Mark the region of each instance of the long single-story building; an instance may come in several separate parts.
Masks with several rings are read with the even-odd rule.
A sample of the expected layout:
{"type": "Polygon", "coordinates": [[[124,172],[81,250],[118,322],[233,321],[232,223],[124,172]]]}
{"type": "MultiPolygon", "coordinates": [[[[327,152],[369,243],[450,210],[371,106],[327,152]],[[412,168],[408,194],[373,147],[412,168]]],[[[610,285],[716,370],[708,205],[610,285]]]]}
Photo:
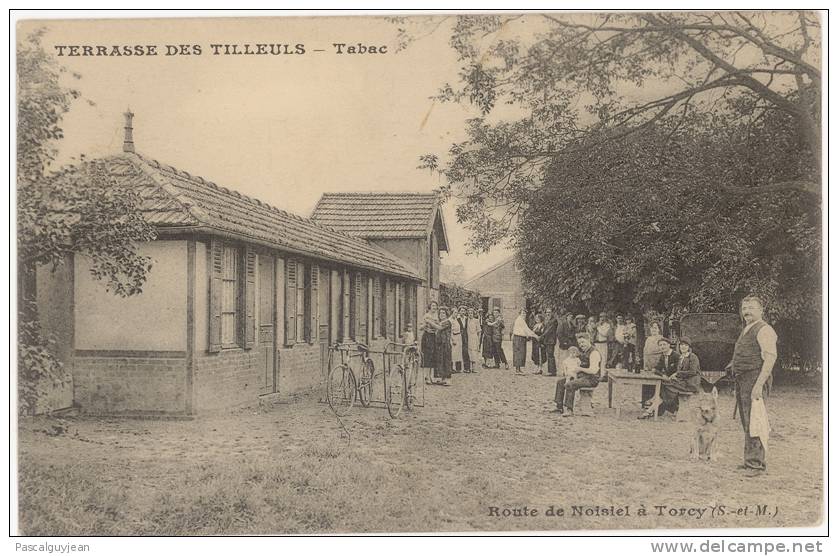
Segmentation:
{"type": "MultiPolygon", "coordinates": [[[[415,327],[427,274],[379,244],[285,211],[134,152],[131,113],[127,114],[123,153],[102,159],[109,174],[120,186],[133,188],[141,195],[143,216],[157,229],[158,239],[139,246],[139,251],[154,261],[141,294],[122,298],[107,292],[104,284],[90,275],[89,261],[79,254],[57,269],[39,267],[36,279],[38,305],[43,328],[57,339],[56,350],[73,380],[70,385],[53,396],[53,408],[74,406],[87,413],[192,415],[249,403],[264,395],[288,395],[318,387],[328,370],[329,349],[337,340],[357,340],[379,349],[388,341],[398,341],[409,322],[415,327]]],[[[438,268],[438,249],[425,249],[425,266],[438,268]]],[[[434,220],[429,226],[445,227],[434,220]]]]}

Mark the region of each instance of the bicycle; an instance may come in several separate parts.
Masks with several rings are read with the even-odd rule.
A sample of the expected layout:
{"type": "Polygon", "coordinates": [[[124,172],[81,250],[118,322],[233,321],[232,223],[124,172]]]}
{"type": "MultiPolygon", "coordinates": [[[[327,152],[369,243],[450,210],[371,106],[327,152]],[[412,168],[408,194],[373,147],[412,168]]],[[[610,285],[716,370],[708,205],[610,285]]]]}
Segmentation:
{"type": "Polygon", "coordinates": [[[356,400],[357,392],[357,382],[354,374],[346,359],[347,350],[341,349],[346,345],[338,344],[333,345],[333,353],[338,350],[341,354],[341,362],[330,369],[327,377],[326,390],[326,394],[327,402],[336,415],[340,416],[344,416],[349,413],[356,400]]]}
{"type": "Polygon", "coordinates": [[[342,361],[330,370],[327,380],[327,401],[338,416],[343,416],[349,413],[357,399],[363,407],[370,407],[373,395],[373,383],[376,376],[375,371],[375,366],[369,354],[369,348],[364,344],[336,343],[333,347],[333,352],[340,352],[342,361]],[[350,363],[351,359],[356,357],[361,358],[360,377],[357,377],[350,363]],[[351,348],[358,351],[354,354],[350,353],[351,348]]]}
{"type": "Polygon", "coordinates": [[[393,418],[397,418],[405,405],[409,410],[414,407],[416,396],[416,385],[418,373],[418,351],[415,344],[401,344],[390,342],[395,347],[403,347],[401,362],[396,364],[390,371],[386,391],[386,402],[389,414],[393,418]]]}

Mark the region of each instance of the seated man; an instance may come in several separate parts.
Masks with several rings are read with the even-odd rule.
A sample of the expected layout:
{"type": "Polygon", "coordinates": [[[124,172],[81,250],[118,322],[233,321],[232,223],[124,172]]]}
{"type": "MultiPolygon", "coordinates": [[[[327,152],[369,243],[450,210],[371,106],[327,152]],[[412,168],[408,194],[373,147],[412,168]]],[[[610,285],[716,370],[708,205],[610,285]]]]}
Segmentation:
{"type": "MultiPolygon", "coordinates": [[[[668,377],[676,373],[679,365],[680,357],[678,353],[674,351],[673,346],[669,339],[662,337],[658,342],[658,347],[661,354],[659,359],[654,367],[655,374],[662,376],[668,377]]],[[[643,385],[641,397],[644,408],[648,408],[652,403],[659,404],[661,400],[655,400],[655,387],[650,385],[643,385]]]]}
{"type": "Polygon", "coordinates": [[[573,415],[573,406],[575,393],[579,388],[593,388],[599,383],[601,360],[601,354],[593,348],[591,337],[586,333],[580,333],[576,336],[580,351],[578,366],[574,369],[568,369],[571,375],[560,378],[557,383],[554,401],[557,407],[556,412],[561,413],[565,416],[573,415]]]}

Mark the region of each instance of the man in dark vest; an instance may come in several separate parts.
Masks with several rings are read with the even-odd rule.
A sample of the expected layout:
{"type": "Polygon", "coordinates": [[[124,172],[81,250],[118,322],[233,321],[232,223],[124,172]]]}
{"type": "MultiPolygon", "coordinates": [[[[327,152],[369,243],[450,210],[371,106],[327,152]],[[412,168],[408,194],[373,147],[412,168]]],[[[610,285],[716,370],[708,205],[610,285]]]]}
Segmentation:
{"type": "Polygon", "coordinates": [[[573,415],[575,391],[581,388],[590,388],[598,385],[600,378],[601,355],[593,346],[590,335],[586,333],[579,333],[576,338],[581,352],[579,366],[575,369],[576,376],[560,378],[557,382],[554,400],[557,407],[555,412],[568,416],[573,415]]]}
{"type": "Polygon", "coordinates": [[[770,377],[777,358],[777,334],[763,319],[764,304],[761,299],[755,296],[747,296],[741,302],[741,314],[745,325],[735,345],[733,357],[728,367],[732,369],[736,385],[736,400],[741,422],[745,433],[744,462],[741,468],[747,470],[750,476],[757,476],[766,469],[765,448],[760,438],[756,436],[751,436],[750,423],[752,403],[763,399],[765,385],[770,377]]]}

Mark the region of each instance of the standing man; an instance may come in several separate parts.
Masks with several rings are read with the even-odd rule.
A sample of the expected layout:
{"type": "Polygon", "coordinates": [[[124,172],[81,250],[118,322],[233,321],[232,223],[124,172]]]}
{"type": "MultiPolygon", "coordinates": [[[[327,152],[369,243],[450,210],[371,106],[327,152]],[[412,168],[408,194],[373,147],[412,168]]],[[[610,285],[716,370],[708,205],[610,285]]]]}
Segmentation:
{"type": "Polygon", "coordinates": [[[505,356],[502,343],[503,341],[505,326],[502,316],[501,310],[499,307],[495,307],[493,312],[494,316],[494,320],[491,325],[492,329],[492,335],[493,349],[495,356],[495,364],[496,368],[500,368],[500,364],[504,363],[505,369],[509,370],[509,365],[505,356]]]}
{"type": "Polygon", "coordinates": [[[461,305],[458,310],[458,319],[461,331],[461,343],[463,372],[468,373],[472,371],[472,364],[469,349],[469,321],[468,310],[465,305],[461,305]]]}
{"type": "Polygon", "coordinates": [[[745,469],[750,477],[757,476],[766,470],[765,447],[761,439],[750,434],[750,420],[752,403],[763,400],[765,384],[770,377],[777,358],[777,335],[773,328],[763,320],[764,304],[758,296],[747,296],[742,300],[740,310],[745,325],[735,345],[733,357],[728,367],[732,369],[736,385],[736,400],[741,422],[745,433],[744,456],[744,463],[740,468],[745,469]]]}
{"type": "Polygon", "coordinates": [[[601,359],[601,367],[600,369],[603,381],[606,377],[605,369],[608,362],[609,350],[609,346],[614,340],[614,329],[605,312],[599,313],[599,321],[595,327],[594,348],[600,353],[601,359]]]}
{"type": "Polygon", "coordinates": [[[612,345],[611,353],[608,366],[612,368],[616,367],[625,369],[623,362],[623,358],[626,342],[625,334],[626,332],[626,326],[623,315],[619,313],[616,316],[616,324],[614,328],[614,341],[612,345]]]}
{"type": "Polygon", "coordinates": [[[552,308],[548,307],[545,311],[545,316],[544,329],[540,337],[540,340],[544,348],[544,353],[547,362],[548,376],[556,376],[557,372],[555,353],[555,348],[557,341],[557,331],[559,326],[559,322],[553,312],[552,308]]]}
{"type": "Polygon", "coordinates": [[[557,365],[561,367],[561,364],[567,356],[567,350],[573,345],[575,345],[575,323],[573,314],[569,312],[565,312],[558,321],[557,332],[558,355],[557,360],[557,365]]]}

